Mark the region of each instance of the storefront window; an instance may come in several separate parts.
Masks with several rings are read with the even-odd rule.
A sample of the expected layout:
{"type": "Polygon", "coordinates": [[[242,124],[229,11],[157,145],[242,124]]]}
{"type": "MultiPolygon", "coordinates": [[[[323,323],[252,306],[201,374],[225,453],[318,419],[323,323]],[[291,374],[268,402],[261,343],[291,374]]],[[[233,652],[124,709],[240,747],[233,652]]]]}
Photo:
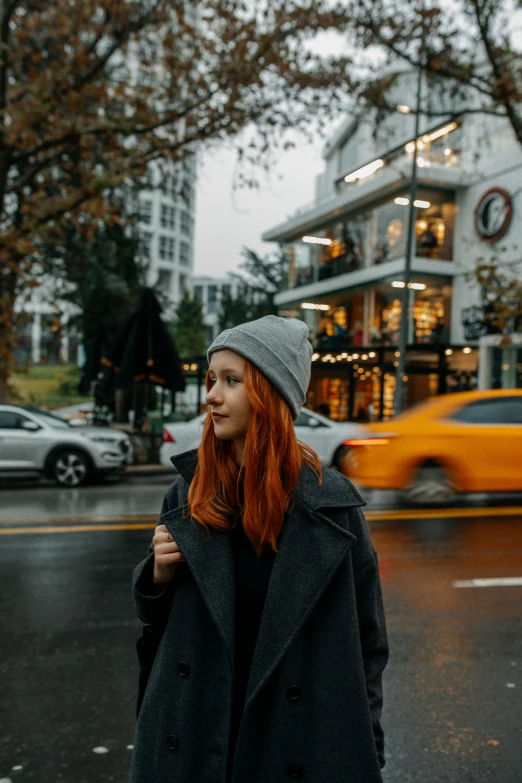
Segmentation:
{"type": "MultiPolygon", "coordinates": [[[[368,212],[340,220],[284,246],[289,262],[288,288],[294,288],[355,271],[359,269],[406,257],[409,210],[409,197],[407,193],[400,195],[368,212]]],[[[414,251],[417,256],[428,259],[451,261],[453,257],[453,241],[456,209],[452,193],[420,189],[415,200],[414,251]]]]}
{"type": "Polygon", "coordinates": [[[291,289],[312,283],[317,278],[317,270],[319,265],[320,253],[317,246],[299,241],[283,246],[283,251],[286,255],[288,260],[288,288],[291,289]]]}
{"type": "MultiPolygon", "coordinates": [[[[458,122],[452,121],[419,136],[417,140],[417,157],[419,170],[435,167],[453,168],[459,165],[462,140],[462,130],[458,122]]],[[[348,188],[356,188],[372,179],[377,178],[390,166],[400,166],[411,162],[416,145],[412,139],[402,147],[384,156],[384,158],[369,162],[354,171],[349,169],[354,165],[355,159],[354,154],[344,155],[344,147],[341,153],[341,168],[345,176],[351,174],[347,181],[344,177],[337,185],[338,192],[348,188]]],[[[356,142],[356,133],[352,138],[356,142]]]]}
{"type": "Polygon", "coordinates": [[[333,308],[320,317],[316,334],[315,345],[319,351],[324,348],[335,350],[341,349],[350,345],[359,346],[363,344],[363,333],[364,303],[362,294],[354,294],[345,305],[333,308]]]}
{"type": "MultiPolygon", "coordinates": [[[[424,290],[412,290],[410,294],[413,316],[408,335],[408,344],[438,344],[448,342],[449,338],[449,323],[451,295],[451,285],[434,282],[424,284],[424,290]]],[[[390,285],[382,284],[375,289],[376,302],[375,306],[373,327],[370,331],[371,342],[375,343],[397,345],[399,340],[402,306],[402,299],[390,285]]]]}
{"type": "Polygon", "coordinates": [[[367,221],[364,216],[358,216],[352,219],[337,222],[328,228],[325,233],[326,239],[330,240],[330,244],[322,247],[322,251],[318,273],[318,279],[320,280],[354,271],[364,266],[366,255],[367,221]]]}
{"type": "Polygon", "coordinates": [[[406,252],[407,230],[408,211],[402,206],[392,201],[375,208],[369,218],[369,240],[371,259],[371,264],[380,264],[405,256],[406,252]]]}
{"type": "Polygon", "coordinates": [[[379,342],[386,344],[398,344],[399,340],[402,307],[402,303],[400,299],[396,297],[383,307],[381,314],[381,338],[379,342]]]}
{"type": "MultiPolygon", "coordinates": [[[[378,284],[361,291],[347,293],[340,304],[332,304],[325,312],[317,311],[315,325],[311,326],[314,336],[314,347],[318,350],[352,349],[362,346],[396,346],[399,341],[402,306],[402,292],[393,286],[392,282],[378,284]]],[[[449,283],[434,279],[421,282],[417,279],[413,284],[418,287],[410,289],[410,311],[412,315],[408,332],[408,344],[428,345],[448,344],[449,338],[452,287],[449,283]]]]}
{"type": "Polygon", "coordinates": [[[456,207],[453,201],[443,201],[432,197],[429,208],[418,209],[415,223],[416,253],[417,257],[451,261],[453,257],[453,242],[456,213],[456,207]]]}
{"type": "MultiPolygon", "coordinates": [[[[352,420],[361,422],[386,420],[395,415],[396,376],[398,364],[396,347],[380,348],[372,351],[363,346],[361,350],[335,351],[323,351],[312,356],[312,376],[307,396],[307,406],[335,420],[352,420]]],[[[454,377],[458,382],[458,390],[476,388],[477,350],[469,347],[449,348],[431,346],[407,348],[403,406],[407,409],[435,395],[454,390],[454,377]]],[[[518,360],[522,351],[519,347],[518,360]]]]}
{"type": "MultiPolygon", "coordinates": [[[[453,167],[458,165],[461,145],[462,141],[462,133],[461,126],[454,127],[454,123],[450,123],[445,127],[446,132],[442,133],[438,131],[420,137],[417,142],[418,146],[418,164],[420,169],[432,166],[436,166],[453,167]]],[[[405,148],[406,153],[411,160],[415,146],[410,142],[405,148]]]]}

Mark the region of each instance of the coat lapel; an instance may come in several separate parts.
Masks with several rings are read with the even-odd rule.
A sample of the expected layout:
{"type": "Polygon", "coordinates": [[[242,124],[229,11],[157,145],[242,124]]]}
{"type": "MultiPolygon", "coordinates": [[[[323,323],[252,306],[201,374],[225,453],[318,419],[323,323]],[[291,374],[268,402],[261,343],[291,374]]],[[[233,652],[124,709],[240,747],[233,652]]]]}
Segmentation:
{"type": "MultiPolygon", "coordinates": [[[[234,567],[232,547],[228,533],[212,530],[208,534],[203,526],[186,516],[186,492],[183,504],[161,517],[161,522],[166,525],[173,538],[177,542],[199,588],[202,597],[227,649],[231,677],[234,670],[234,632],[235,598],[234,567]]],[[[189,485],[192,479],[197,465],[197,451],[189,451],[170,460],[189,485]]]]}
{"type": "MultiPolygon", "coordinates": [[[[292,641],[324,592],[347,553],[358,540],[352,533],[335,523],[328,515],[328,509],[323,513],[309,506],[305,499],[311,501],[310,488],[316,497],[320,493],[313,475],[307,475],[311,483],[298,492],[294,506],[286,515],[270,579],[248,683],[245,711],[283,657],[292,641]]],[[[330,508],[339,508],[365,504],[355,491],[336,501],[323,492],[323,502],[330,508]]]]}
{"type": "MultiPolygon", "coordinates": [[[[305,465],[302,470],[293,508],[286,514],[272,570],[250,673],[245,704],[246,709],[277,665],[326,588],[343,559],[357,539],[347,528],[336,523],[330,510],[364,505],[364,501],[344,477],[331,471],[324,471],[322,485],[318,486],[314,474],[305,465]]],[[[235,595],[233,554],[229,534],[212,530],[209,535],[202,526],[183,515],[183,505],[160,517],[173,537],[177,541],[198,586],[204,601],[226,645],[232,673],[234,669],[234,617],[235,595]]],[[[197,462],[197,453],[193,450],[171,460],[188,484],[192,480],[197,462]]]]}

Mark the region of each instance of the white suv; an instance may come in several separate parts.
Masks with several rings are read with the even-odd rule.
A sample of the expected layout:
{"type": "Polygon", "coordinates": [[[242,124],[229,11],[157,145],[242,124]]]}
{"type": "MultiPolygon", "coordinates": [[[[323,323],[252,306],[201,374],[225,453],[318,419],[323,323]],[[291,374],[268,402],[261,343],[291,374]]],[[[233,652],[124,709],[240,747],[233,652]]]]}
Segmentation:
{"type": "MultiPolygon", "coordinates": [[[[308,409],[302,408],[294,424],[297,439],[309,446],[316,452],[323,463],[341,469],[341,460],[347,449],[344,441],[359,436],[364,430],[360,425],[352,422],[336,422],[308,409]]],[[[203,424],[207,413],[204,413],[187,422],[168,423],[164,425],[163,434],[163,443],[160,449],[160,461],[163,465],[171,467],[171,457],[197,447],[201,440],[203,424]]]]}
{"type": "Polygon", "coordinates": [[[0,475],[7,473],[34,472],[43,473],[64,487],[76,487],[85,483],[95,475],[105,475],[121,469],[124,465],[132,463],[132,445],[127,435],[113,428],[90,426],[77,427],[50,413],[31,406],[0,405],[0,475]]]}

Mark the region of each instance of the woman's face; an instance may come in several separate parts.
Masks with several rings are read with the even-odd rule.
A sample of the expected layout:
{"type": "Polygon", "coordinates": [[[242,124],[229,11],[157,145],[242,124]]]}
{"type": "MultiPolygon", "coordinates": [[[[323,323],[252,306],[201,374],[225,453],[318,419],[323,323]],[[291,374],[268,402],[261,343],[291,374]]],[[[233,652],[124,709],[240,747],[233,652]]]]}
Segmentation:
{"type": "Polygon", "coordinates": [[[206,401],[210,408],[216,437],[239,442],[245,439],[252,409],[247,394],[244,383],[244,375],[245,359],[235,352],[228,350],[220,350],[212,353],[209,369],[209,378],[211,387],[206,396],[206,401]]]}

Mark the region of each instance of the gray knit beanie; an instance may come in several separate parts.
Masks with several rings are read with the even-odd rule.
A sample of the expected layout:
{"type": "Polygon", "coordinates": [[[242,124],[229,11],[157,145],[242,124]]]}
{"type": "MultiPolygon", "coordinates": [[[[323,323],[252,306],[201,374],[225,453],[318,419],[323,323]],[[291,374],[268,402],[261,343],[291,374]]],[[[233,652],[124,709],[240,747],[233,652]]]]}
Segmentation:
{"type": "Polygon", "coordinates": [[[305,402],[311,373],[311,365],[312,347],[308,339],[308,328],[304,322],[293,318],[284,318],[272,315],[268,316],[222,331],[208,349],[207,356],[209,363],[212,352],[225,349],[236,352],[252,363],[270,380],[290,406],[294,420],[298,417],[301,408],[305,402]]]}

